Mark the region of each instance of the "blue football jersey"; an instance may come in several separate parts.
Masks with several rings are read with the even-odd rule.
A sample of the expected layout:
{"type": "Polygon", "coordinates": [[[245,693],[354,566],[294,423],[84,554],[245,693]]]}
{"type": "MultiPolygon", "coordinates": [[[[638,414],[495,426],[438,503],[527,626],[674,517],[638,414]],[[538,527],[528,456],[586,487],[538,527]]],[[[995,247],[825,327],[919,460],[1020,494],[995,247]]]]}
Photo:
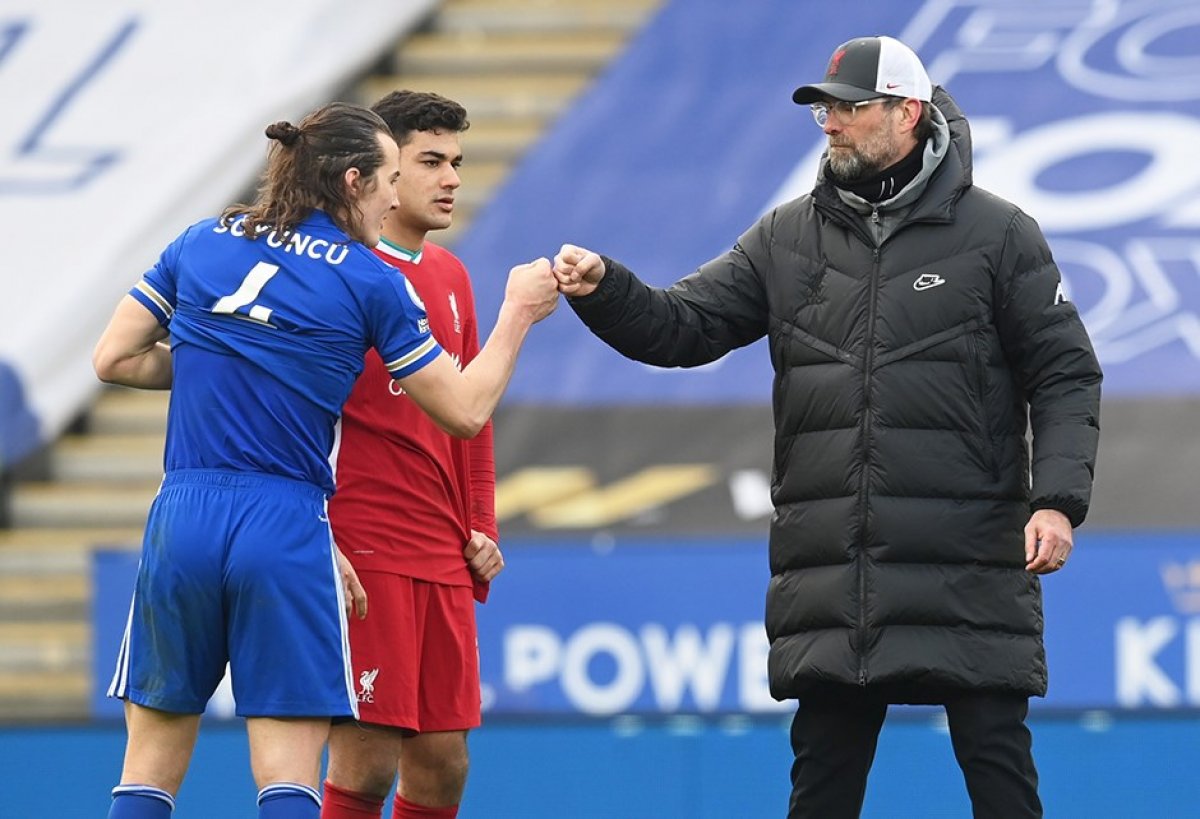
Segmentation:
{"type": "Polygon", "coordinates": [[[442,351],[430,332],[426,315],[403,276],[337,227],[327,214],[316,211],[285,242],[272,231],[247,240],[240,219],[227,226],[211,218],[191,226],[164,250],[156,264],[130,292],[169,330],[174,372],[165,451],[165,471],[201,468],[261,472],[307,481],[332,492],[334,487],[329,461],[337,417],[362,367],[365,350],[375,347],[395,378],[405,377],[433,361],[442,351]]]}

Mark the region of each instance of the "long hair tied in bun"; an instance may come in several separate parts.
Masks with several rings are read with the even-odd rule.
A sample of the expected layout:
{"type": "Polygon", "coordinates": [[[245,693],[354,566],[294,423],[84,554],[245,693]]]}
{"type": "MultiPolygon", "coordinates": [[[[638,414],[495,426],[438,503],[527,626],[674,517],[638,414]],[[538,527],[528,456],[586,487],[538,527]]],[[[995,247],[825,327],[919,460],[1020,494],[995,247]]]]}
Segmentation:
{"type": "Polygon", "coordinates": [[[298,127],[287,121],[279,121],[268,126],[265,130],[265,135],[269,138],[278,141],[286,146],[290,146],[296,143],[300,139],[302,132],[298,127]]]}

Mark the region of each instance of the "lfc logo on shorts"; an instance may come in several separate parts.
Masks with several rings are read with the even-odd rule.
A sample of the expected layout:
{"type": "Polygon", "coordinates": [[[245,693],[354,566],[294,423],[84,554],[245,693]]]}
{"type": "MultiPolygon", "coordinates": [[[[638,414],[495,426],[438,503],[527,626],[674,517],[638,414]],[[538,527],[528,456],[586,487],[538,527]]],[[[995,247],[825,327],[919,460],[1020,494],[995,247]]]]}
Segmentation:
{"type": "Polygon", "coordinates": [[[373,703],[374,682],[379,672],[378,668],[368,670],[364,670],[360,675],[359,681],[360,689],[357,695],[358,702],[373,703]]]}

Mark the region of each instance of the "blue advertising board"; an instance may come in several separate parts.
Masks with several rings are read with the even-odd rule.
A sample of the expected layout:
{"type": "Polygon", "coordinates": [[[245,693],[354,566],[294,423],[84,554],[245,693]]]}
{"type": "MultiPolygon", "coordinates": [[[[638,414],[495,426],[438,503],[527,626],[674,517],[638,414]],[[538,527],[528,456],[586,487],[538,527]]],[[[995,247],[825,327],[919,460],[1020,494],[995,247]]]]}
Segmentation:
{"type": "MultiPolygon", "coordinates": [[[[477,610],[485,712],[513,716],[600,716],[616,714],[765,714],[790,708],[769,698],[766,679],[767,642],[762,623],[767,572],[765,544],[757,539],[700,542],[675,539],[602,541],[506,542],[507,569],[495,584],[489,603],[477,610]]],[[[1051,680],[1049,695],[1032,703],[1035,709],[1157,710],[1200,707],[1200,534],[1081,534],[1068,570],[1044,579],[1046,641],[1051,680]]],[[[104,698],[125,621],[137,563],[134,552],[98,552],[95,564],[95,715],[120,716],[115,702],[104,698]]],[[[226,689],[212,706],[218,716],[233,713],[226,689]]],[[[388,682],[372,678],[376,691],[388,682]]]]}
{"type": "MultiPolygon", "coordinates": [[[[862,4],[762,0],[732,6],[709,0],[673,0],[637,37],[625,53],[528,154],[456,249],[476,275],[481,321],[490,322],[503,295],[503,270],[520,260],[553,255],[565,241],[620,259],[651,284],[666,286],[725,250],[766,210],[811,189],[825,139],[807,110],[790,102],[795,86],[819,80],[835,45],[858,35],[889,34],[908,42],[921,56],[933,81],[949,90],[972,123],[975,183],[1014,202],[1040,222],[1063,272],[1066,294],[1080,309],[1104,367],[1106,396],[1195,394],[1200,388],[1200,166],[1193,156],[1200,139],[1200,5],[1190,0],[1056,0],[1034,3],[1003,0],[915,0],[862,4]]],[[[566,308],[535,329],[508,393],[509,401],[565,403],[740,403],[767,401],[772,372],[762,342],[694,371],[660,370],[627,361],[595,340],[566,308]]]]}

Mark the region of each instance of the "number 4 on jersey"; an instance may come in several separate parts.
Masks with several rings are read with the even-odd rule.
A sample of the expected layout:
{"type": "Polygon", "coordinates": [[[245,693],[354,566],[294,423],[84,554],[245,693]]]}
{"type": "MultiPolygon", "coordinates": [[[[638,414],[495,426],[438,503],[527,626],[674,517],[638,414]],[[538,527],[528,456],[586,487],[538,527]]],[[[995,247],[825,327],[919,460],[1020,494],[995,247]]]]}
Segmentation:
{"type": "Polygon", "coordinates": [[[279,266],[259,261],[249,272],[235,292],[219,299],[211,309],[212,313],[234,315],[245,317],[268,325],[272,309],[257,304],[251,305],[249,311],[237,312],[242,308],[252,303],[258,296],[261,290],[279,270],[279,266]]]}

